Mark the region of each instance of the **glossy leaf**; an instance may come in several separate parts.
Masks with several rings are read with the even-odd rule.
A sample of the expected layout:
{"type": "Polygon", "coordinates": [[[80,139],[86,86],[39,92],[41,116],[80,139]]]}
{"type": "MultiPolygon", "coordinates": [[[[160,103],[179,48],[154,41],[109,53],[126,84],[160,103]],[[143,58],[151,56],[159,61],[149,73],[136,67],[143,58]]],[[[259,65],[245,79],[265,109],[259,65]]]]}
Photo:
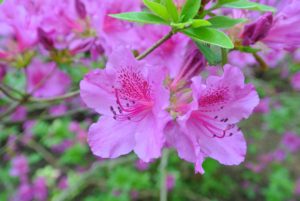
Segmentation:
{"type": "Polygon", "coordinates": [[[215,16],[217,17],[213,17],[207,20],[212,24],[210,25],[214,28],[229,28],[237,24],[247,21],[247,20],[242,18],[236,19],[231,18],[226,16],[215,16]]]}
{"type": "Polygon", "coordinates": [[[173,22],[178,22],[179,18],[179,16],[177,8],[173,1],[174,0],[165,0],[165,4],[168,12],[171,17],[173,22]]]}
{"type": "Polygon", "coordinates": [[[184,22],[194,18],[197,14],[200,8],[201,4],[201,0],[186,0],[186,2],[183,7],[182,9],[181,16],[181,22],[184,22]]]}
{"type": "Polygon", "coordinates": [[[164,5],[148,0],[143,0],[144,3],[149,9],[151,11],[158,16],[167,21],[170,19],[167,9],[164,5]]]}
{"type": "Polygon", "coordinates": [[[210,65],[217,65],[221,63],[222,61],[222,59],[221,48],[217,46],[211,45],[206,44],[198,41],[195,41],[195,45],[196,44],[198,48],[204,56],[209,64],[210,65]]]}
{"type": "Polygon", "coordinates": [[[110,16],[119,19],[132,22],[136,22],[146,24],[166,24],[168,23],[159,17],[150,13],[146,12],[126,12],[128,13],[112,14],[108,16],[110,16]]]}
{"type": "Polygon", "coordinates": [[[245,0],[238,0],[240,1],[236,1],[224,4],[223,6],[229,8],[246,9],[250,10],[267,11],[275,12],[276,10],[276,9],[270,6],[264,5],[265,4],[260,4],[258,3],[245,0]]]}
{"type": "Polygon", "coordinates": [[[184,34],[188,36],[197,41],[215,45],[225,48],[232,49],[234,46],[230,38],[224,33],[218,30],[212,28],[208,28],[200,27],[202,28],[193,29],[195,28],[190,28],[182,31],[184,34]]]}

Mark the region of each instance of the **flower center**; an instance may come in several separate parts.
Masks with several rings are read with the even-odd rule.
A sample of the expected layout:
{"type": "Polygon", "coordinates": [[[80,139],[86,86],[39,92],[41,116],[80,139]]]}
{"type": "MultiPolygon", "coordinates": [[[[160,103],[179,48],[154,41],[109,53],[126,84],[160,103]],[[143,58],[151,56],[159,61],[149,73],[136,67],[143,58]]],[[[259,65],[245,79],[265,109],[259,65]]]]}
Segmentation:
{"type": "Polygon", "coordinates": [[[135,71],[131,68],[124,68],[120,70],[117,76],[116,86],[113,86],[117,105],[117,109],[111,106],[110,109],[114,115],[113,119],[120,120],[130,120],[139,121],[144,118],[147,113],[151,109],[153,105],[153,101],[151,95],[151,88],[148,81],[144,78],[140,72],[135,71]]]}

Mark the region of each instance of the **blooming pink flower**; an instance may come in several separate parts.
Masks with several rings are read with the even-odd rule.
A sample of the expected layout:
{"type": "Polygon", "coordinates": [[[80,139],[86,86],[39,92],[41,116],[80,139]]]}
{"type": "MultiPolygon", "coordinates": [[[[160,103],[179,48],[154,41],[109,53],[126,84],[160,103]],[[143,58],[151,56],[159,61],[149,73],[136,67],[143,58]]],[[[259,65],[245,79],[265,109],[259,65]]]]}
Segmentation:
{"type": "Polygon", "coordinates": [[[246,153],[246,143],[242,133],[236,125],[241,119],[249,117],[259,100],[256,92],[254,88],[251,84],[244,84],[244,77],[242,73],[238,68],[227,65],[224,69],[224,75],[220,77],[216,76],[209,76],[204,85],[199,78],[194,78],[192,87],[193,91],[193,96],[192,109],[184,115],[178,118],[176,122],[172,121],[168,123],[165,129],[168,145],[177,149],[180,157],[188,161],[196,164],[196,171],[203,173],[201,165],[205,157],[211,157],[223,164],[228,165],[237,165],[243,161],[246,153]]]}
{"type": "Polygon", "coordinates": [[[95,70],[86,75],[80,84],[80,90],[83,101],[91,108],[103,115],[98,122],[91,126],[88,133],[88,142],[94,154],[103,158],[115,158],[121,155],[127,154],[133,150],[143,161],[148,162],[152,159],[160,156],[162,147],[164,143],[163,127],[168,118],[164,110],[168,105],[169,92],[163,86],[164,73],[162,68],[156,68],[152,66],[148,66],[145,63],[136,61],[129,50],[122,49],[118,49],[109,57],[109,61],[105,70],[95,70]]]}
{"type": "Polygon", "coordinates": [[[64,94],[67,90],[69,87],[71,83],[71,81],[68,75],[62,71],[58,69],[55,63],[43,63],[36,59],[32,61],[32,63],[26,68],[27,76],[27,91],[36,97],[51,97],[64,94]]]}
{"type": "Polygon", "coordinates": [[[298,91],[300,91],[300,72],[298,72],[294,74],[291,79],[291,84],[294,89],[298,91]]]}

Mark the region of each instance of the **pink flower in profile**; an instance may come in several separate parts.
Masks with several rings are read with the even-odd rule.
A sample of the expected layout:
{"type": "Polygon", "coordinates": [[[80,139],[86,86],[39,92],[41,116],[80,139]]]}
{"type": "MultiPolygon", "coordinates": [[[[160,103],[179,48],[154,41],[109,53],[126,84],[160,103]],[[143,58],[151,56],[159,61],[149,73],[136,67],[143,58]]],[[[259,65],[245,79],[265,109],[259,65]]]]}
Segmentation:
{"type": "Polygon", "coordinates": [[[27,76],[27,91],[36,97],[51,97],[64,94],[67,90],[69,87],[71,83],[71,81],[68,75],[64,72],[57,68],[56,64],[54,63],[44,63],[41,61],[36,59],[32,61],[32,63],[26,68],[27,76]]]}
{"type": "Polygon", "coordinates": [[[214,76],[209,76],[204,84],[199,77],[195,77],[192,84],[193,100],[191,103],[191,109],[185,115],[177,117],[176,121],[170,121],[167,125],[165,129],[168,145],[175,148],[181,158],[196,164],[196,172],[204,173],[204,169],[200,166],[206,157],[210,157],[226,165],[238,165],[244,160],[246,152],[246,143],[242,133],[236,125],[240,120],[249,117],[255,107],[259,103],[259,98],[252,84],[244,84],[244,77],[242,73],[238,68],[227,65],[224,69],[224,73],[222,77],[214,76]]]}
{"type": "Polygon", "coordinates": [[[160,68],[149,66],[145,63],[136,61],[130,51],[126,49],[118,49],[109,57],[109,61],[105,70],[95,70],[87,74],[81,82],[80,87],[81,97],[86,105],[102,115],[97,123],[92,124],[88,133],[88,142],[93,153],[98,156],[104,158],[115,158],[121,155],[127,154],[133,150],[141,159],[147,162],[154,158],[158,158],[161,154],[161,149],[164,143],[163,126],[168,119],[168,115],[164,110],[169,104],[169,92],[163,87],[164,71],[160,68]]]}
{"type": "Polygon", "coordinates": [[[298,91],[300,91],[300,71],[296,73],[292,76],[291,80],[291,84],[294,89],[298,91]]]}
{"type": "Polygon", "coordinates": [[[300,14],[299,16],[300,8],[300,2],[297,0],[292,0],[288,3],[285,3],[281,10],[277,14],[274,19],[272,28],[269,30],[268,35],[261,41],[266,44],[270,47],[274,49],[292,51],[300,47],[300,25],[299,27],[300,19],[300,14]]]}

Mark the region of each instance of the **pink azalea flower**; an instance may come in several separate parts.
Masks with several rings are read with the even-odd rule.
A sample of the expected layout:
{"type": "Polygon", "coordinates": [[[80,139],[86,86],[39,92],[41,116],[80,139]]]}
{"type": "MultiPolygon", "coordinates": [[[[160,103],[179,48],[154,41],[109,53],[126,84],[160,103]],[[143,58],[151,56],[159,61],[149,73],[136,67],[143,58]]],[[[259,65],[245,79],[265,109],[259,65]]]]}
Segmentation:
{"type": "Polygon", "coordinates": [[[168,105],[169,101],[169,93],[162,85],[165,74],[161,68],[156,68],[135,60],[135,59],[129,50],[118,49],[109,57],[109,61],[105,70],[95,70],[86,75],[80,84],[81,97],[88,106],[103,115],[98,122],[93,124],[90,128],[88,134],[88,142],[94,154],[103,158],[115,158],[121,155],[127,154],[133,150],[141,159],[147,162],[154,158],[158,158],[161,154],[161,149],[164,143],[163,127],[165,122],[168,120],[168,116],[164,110],[168,105]]]}
{"type": "Polygon", "coordinates": [[[241,68],[244,68],[246,66],[250,66],[256,64],[256,61],[252,54],[247,53],[243,53],[238,51],[231,51],[228,55],[228,57],[229,63],[235,66],[237,66],[241,68]]]}
{"type": "Polygon", "coordinates": [[[47,186],[46,179],[42,177],[38,177],[33,183],[33,185],[32,189],[34,194],[34,198],[39,201],[43,201],[47,200],[48,195],[48,191],[47,186]]]}
{"type": "Polygon", "coordinates": [[[270,98],[266,97],[268,98],[261,99],[259,103],[254,110],[254,112],[261,113],[263,113],[264,114],[269,112],[270,110],[270,98]]]}
{"type": "Polygon", "coordinates": [[[298,72],[294,74],[291,79],[291,84],[294,89],[298,91],[300,91],[300,72],[298,72]]]}
{"type": "Polygon", "coordinates": [[[264,38],[265,38],[272,26],[273,20],[272,12],[271,14],[270,12],[265,14],[260,17],[254,22],[250,24],[245,25],[244,29],[241,35],[241,36],[243,39],[242,44],[245,46],[253,45],[254,44],[264,38]]]}
{"type": "Polygon", "coordinates": [[[36,59],[32,61],[32,63],[26,68],[27,76],[27,91],[36,97],[51,97],[64,94],[67,90],[69,87],[71,83],[71,81],[68,75],[62,71],[58,69],[55,63],[43,63],[39,60],[36,59]]]}
{"type": "Polygon", "coordinates": [[[12,166],[10,171],[10,175],[14,176],[21,177],[25,175],[29,172],[29,167],[27,159],[25,155],[19,155],[12,159],[12,163],[11,166],[12,166]]]}
{"type": "Polygon", "coordinates": [[[14,194],[16,195],[13,195],[12,201],[21,201],[19,200],[26,201],[32,201],[34,196],[32,187],[31,186],[31,185],[26,182],[22,182],[18,188],[16,193],[14,194]]]}
{"type": "Polygon", "coordinates": [[[292,132],[288,132],[286,133],[285,133],[282,139],[281,143],[285,148],[287,150],[292,153],[294,153],[298,151],[299,149],[300,151],[300,136],[299,136],[296,134],[292,132]]]}
{"type": "Polygon", "coordinates": [[[27,115],[27,111],[26,107],[22,106],[19,106],[14,112],[11,116],[11,119],[14,121],[20,121],[25,119],[27,115]]]}
{"type": "Polygon", "coordinates": [[[138,36],[136,30],[132,28],[136,25],[125,21],[119,20],[109,16],[111,14],[115,14],[125,12],[141,11],[141,2],[136,0],[129,0],[125,1],[121,0],[111,0],[101,4],[99,9],[100,14],[98,17],[97,21],[99,29],[97,31],[99,36],[104,39],[103,46],[107,53],[109,53],[116,47],[120,46],[133,45],[138,43],[138,36]]]}
{"type": "Polygon", "coordinates": [[[6,66],[0,63],[0,83],[2,81],[6,74],[6,66]]]}
{"type": "Polygon", "coordinates": [[[289,2],[291,3],[285,3],[284,6],[280,12],[276,15],[274,19],[274,23],[271,29],[269,30],[268,35],[261,41],[263,42],[273,49],[277,49],[282,50],[282,49],[290,51],[295,50],[295,49],[300,47],[300,27],[298,26],[300,22],[300,14],[299,16],[300,8],[300,2],[297,0],[293,0],[289,2]]]}
{"type": "Polygon", "coordinates": [[[194,99],[191,103],[191,109],[184,115],[178,117],[176,122],[172,121],[168,123],[165,129],[168,145],[177,149],[179,156],[183,159],[196,164],[196,172],[204,173],[204,169],[200,166],[206,157],[210,157],[226,165],[236,165],[240,163],[244,160],[246,152],[246,143],[242,133],[236,125],[240,120],[249,117],[259,100],[253,85],[249,84],[244,84],[244,77],[242,73],[238,68],[227,65],[225,67],[223,76],[209,76],[205,84],[198,78],[193,78],[192,90],[194,99]]]}
{"type": "MultiPolygon", "coordinates": [[[[186,60],[186,54],[189,54],[197,49],[189,39],[189,38],[180,33],[173,36],[145,58],[146,61],[154,65],[161,65],[163,60],[164,65],[169,68],[170,72],[170,76],[173,77],[178,74],[180,69],[183,64],[184,60],[186,60]]],[[[166,26],[150,25],[146,25],[141,27],[136,28],[139,38],[136,45],[132,45],[140,54],[150,47],[164,36],[170,32],[170,28],[166,26]],[[149,34],[145,35],[145,32],[149,34]]]]}

